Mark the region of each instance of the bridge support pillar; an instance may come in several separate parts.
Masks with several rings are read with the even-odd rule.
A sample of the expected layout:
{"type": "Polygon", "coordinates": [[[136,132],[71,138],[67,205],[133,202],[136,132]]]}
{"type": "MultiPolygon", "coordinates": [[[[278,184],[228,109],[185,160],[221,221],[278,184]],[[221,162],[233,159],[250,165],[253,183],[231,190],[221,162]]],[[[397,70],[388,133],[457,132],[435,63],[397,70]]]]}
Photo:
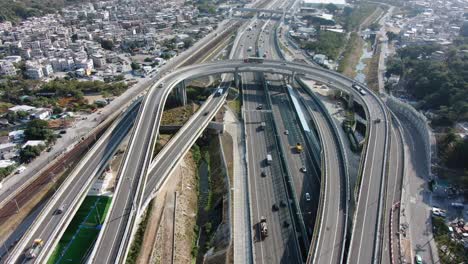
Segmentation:
{"type": "Polygon", "coordinates": [[[239,76],[240,78],[238,71],[238,70],[236,67],[234,74],[234,84],[237,89],[240,89],[240,80],[239,76]]]}
{"type": "Polygon", "coordinates": [[[187,104],[187,100],[186,87],[185,80],[181,82],[177,85],[176,92],[176,96],[181,105],[185,106],[187,104]]]}
{"type": "Polygon", "coordinates": [[[294,72],[292,72],[291,75],[288,75],[284,78],[286,78],[286,82],[291,85],[293,86],[294,84],[295,79],[296,75],[296,73],[294,72]]]}

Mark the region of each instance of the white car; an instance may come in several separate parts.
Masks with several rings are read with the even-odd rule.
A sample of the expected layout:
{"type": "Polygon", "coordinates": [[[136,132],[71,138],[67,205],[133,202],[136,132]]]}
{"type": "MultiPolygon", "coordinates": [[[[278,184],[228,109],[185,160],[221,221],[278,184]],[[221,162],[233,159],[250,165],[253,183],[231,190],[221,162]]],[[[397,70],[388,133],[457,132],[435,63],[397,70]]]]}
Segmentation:
{"type": "Polygon", "coordinates": [[[437,216],[445,218],[446,216],[446,212],[443,210],[439,208],[433,207],[432,210],[432,214],[435,216],[437,216]]]}
{"type": "Polygon", "coordinates": [[[310,194],[308,193],[306,193],[305,196],[306,201],[310,201],[311,199],[310,194]]]}

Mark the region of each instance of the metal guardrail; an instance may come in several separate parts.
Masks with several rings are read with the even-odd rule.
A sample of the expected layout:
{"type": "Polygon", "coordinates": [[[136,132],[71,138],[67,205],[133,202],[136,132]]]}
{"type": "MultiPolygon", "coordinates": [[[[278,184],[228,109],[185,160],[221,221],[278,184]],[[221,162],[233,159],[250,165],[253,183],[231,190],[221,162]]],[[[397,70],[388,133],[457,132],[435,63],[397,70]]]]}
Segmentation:
{"type": "MultiPolygon", "coordinates": [[[[344,240],[341,254],[340,263],[342,262],[344,255],[347,229],[348,221],[348,217],[350,197],[349,182],[348,160],[346,151],[344,143],[336,125],[330,114],[323,103],[308,87],[301,78],[296,78],[297,81],[307,94],[309,94],[319,108],[326,120],[327,120],[328,126],[332,128],[333,136],[335,140],[338,144],[338,152],[344,162],[339,166],[342,166],[342,170],[344,171],[345,181],[346,198],[345,223],[344,222],[345,227],[343,235],[344,240]]],[[[312,262],[315,257],[313,254],[316,253],[316,246],[312,250],[312,245],[309,251],[309,259],[308,263],[312,263],[312,262]]],[[[324,166],[323,178],[325,179],[327,174],[326,166],[324,166]]],[[[321,224],[314,230],[321,230],[321,224]]],[[[321,159],[324,160],[325,158],[321,159]]]]}

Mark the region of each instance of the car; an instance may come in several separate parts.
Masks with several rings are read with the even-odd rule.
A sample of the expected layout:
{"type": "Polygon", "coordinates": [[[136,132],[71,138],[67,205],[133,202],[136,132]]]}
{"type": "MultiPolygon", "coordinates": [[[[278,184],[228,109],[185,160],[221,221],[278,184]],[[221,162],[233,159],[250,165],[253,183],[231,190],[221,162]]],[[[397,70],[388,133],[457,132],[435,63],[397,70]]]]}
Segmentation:
{"type": "Polygon", "coordinates": [[[266,172],[265,171],[261,171],[261,177],[266,177],[266,172]]]}
{"type": "Polygon", "coordinates": [[[306,173],[307,171],[306,167],[301,167],[300,170],[301,172],[306,173]]]}
{"type": "Polygon", "coordinates": [[[305,196],[306,201],[310,201],[311,199],[310,194],[308,193],[306,193],[305,196]]]}
{"type": "Polygon", "coordinates": [[[62,130],[58,133],[62,134],[66,134],[67,133],[66,130],[62,130]]]}
{"type": "Polygon", "coordinates": [[[381,120],[382,119],[378,118],[374,120],[374,124],[375,122],[376,124],[381,122],[381,120]]]}
{"type": "Polygon", "coordinates": [[[287,228],[290,226],[289,222],[285,220],[283,223],[283,225],[286,229],[287,228]]]}
{"type": "Polygon", "coordinates": [[[15,173],[16,174],[20,174],[27,169],[26,168],[25,166],[21,166],[19,167],[18,167],[15,173]]]}
{"type": "Polygon", "coordinates": [[[443,210],[439,208],[434,207],[433,206],[432,211],[433,216],[436,216],[444,218],[446,217],[446,212],[443,210]]]}
{"type": "Polygon", "coordinates": [[[263,109],[263,105],[261,104],[260,103],[257,107],[258,111],[259,110],[263,109]]]}
{"type": "Polygon", "coordinates": [[[207,111],[206,113],[205,111],[203,115],[206,116],[210,113],[207,111]]]}
{"type": "Polygon", "coordinates": [[[289,135],[289,131],[287,130],[285,130],[284,133],[285,135],[289,135]]]}
{"type": "Polygon", "coordinates": [[[61,204],[63,205],[59,205],[61,206],[57,208],[54,213],[58,215],[58,214],[62,214],[66,205],[67,204],[61,204]]]}
{"type": "Polygon", "coordinates": [[[275,203],[274,205],[273,203],[272,210],[273,211],[278,211],[279,209],[278,205],[275,203]]]}
{"type": "Polygon", "coordinates": [[[422,258],[418,253],[415,257],[415,260],[417,264],[422,264],[423,263],[422,258]]]}
{"type": "Polygon", "coordinates": [[[287,204],[282,200],[280,200],[280,206],[284,208],[284,206],[285,208],[287,204]]]}

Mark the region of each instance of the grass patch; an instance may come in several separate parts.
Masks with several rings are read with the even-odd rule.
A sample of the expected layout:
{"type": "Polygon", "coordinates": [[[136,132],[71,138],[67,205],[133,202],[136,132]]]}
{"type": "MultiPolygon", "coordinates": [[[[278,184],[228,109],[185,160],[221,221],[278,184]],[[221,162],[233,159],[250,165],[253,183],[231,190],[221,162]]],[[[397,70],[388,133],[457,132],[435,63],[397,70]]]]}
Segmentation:
{"type": "Polygon", "coordinates": [[[99,233],[101,226],[103,223],[111,202],[111,197],[103,196],[87,196],[78,210],[59,242],[52,255],[49,259],[47,263],[85,263],[87,254],[91,249],[99,233]]]}
{"type": "Polygon", "coordinates": [[[362,55],[362,51],[364,42],[360,36],[356,32],[352,32],[349,39],[343,54],[343,58],[340,63],[338,68],[338,72],[342,73],[347,76],[353,78],[355,77],[356,73],[355,69],[357,64],[359,63],[360,58],[362,55]]]}
{"type": "Polygon", "coordinates": [[[366,70],[365,68],[366,74],[366,82],[368,87],[373,90],[377,92],[379,91],[378,78],[378,67],[381,47],[382,46],[378,45],[377,50],[372,57],[366,64],[366,70]]]}
{"type": "Polygon", "coordinates": [[[7,113],[9,108],[14,106],[13,104],[6,102],[0,102],[0,114],[4,114],[7,113]]]}
{"type": "Polygon", "coordinates": [[[236,114],[238,118],[241,116],[241,103],[239,97],[235,98],[237,99],[232,100],[227,103],[231,110],[236,114]]]}
{"type": "Polygon", "coordinates": [[[361,26],[365,26],[368,22],[371,19],[368,19],[371,14],[378,8],[379,4],[371,3],[361,3],[354,8],[353,8],[351,12],[350,13],[338,18],[340,23],[344,24],[346,30],[349,31],[353,31],[358,29],[361,24],[365,24],[361,26]]]}
{"type": "Polygon", "coordinates": [[[344,34],[340,33],[332,32],[328,31],[320,30],[317,39],[314,41],[309,41],[304,43],[303,46],[306,49],[314,52],[317,54],[323,54],[334,60],[337,59],[340,52],[345,44],[346,38],[344,34]]]}
{"type": "Polygon", "coordinates": [[[193,114],[199,107],[198,105],[194,104],[187,104],[187,105],[167,110],[163,112],[162,121],[161,125],[183,125],[193,114]]]}
{"type": "Polygon", "coordinates": [[[137,230],[133,241],[126,260],[126,264],[132,264],[136,263],[139,254],[141,250],[141,245],[142,247],[145,231],[152,212],[153,206],[152,207],[153,201],[153,199],[148,206],[146,213],[137,230]]]}

